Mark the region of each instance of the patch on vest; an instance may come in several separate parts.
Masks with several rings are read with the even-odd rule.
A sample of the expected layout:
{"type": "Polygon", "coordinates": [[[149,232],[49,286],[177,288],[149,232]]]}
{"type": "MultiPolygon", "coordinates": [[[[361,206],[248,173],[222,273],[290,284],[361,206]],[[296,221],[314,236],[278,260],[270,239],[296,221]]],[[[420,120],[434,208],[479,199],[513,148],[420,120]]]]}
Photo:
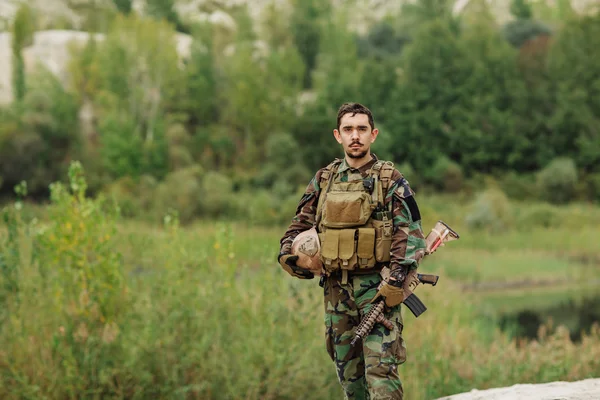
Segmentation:
{"type": "Polygon", "coordinates": [[[403,177],[395,182],[397,186],[394,193],[400,200],[404,200],[410,212],[413,222],[419,221],[421,218],[420,212],[418,206],[414,197],[414,193],[411,189],[407,180],[403,177]]]}
{"type": "Polygon", "coordinates": [[[408,181],[403,177],[402,178],[396,181],[395,184],[397,186],[395,190],[395,194],[401,199],[404,199],[413,195],[413,193],[411,189],[410,188],[408,181]]]}

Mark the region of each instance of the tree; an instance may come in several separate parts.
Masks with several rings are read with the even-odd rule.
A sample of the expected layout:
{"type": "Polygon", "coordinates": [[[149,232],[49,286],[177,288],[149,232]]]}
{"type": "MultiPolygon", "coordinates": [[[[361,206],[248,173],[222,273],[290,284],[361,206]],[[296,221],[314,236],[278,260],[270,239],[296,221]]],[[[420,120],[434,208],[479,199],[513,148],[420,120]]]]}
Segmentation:
{"type": "MultiPolygon", "coordinates": [[[[256,164],[264,149],[267,137],[274,131],[287,131],[295,118],[296,100],[302,84],[303,63],[294,46],[269,49],[263,41],[253,40],[252,34],[237,34],[232,53],[222,62],[221,78],[218,89],[219,96],[220,122],[227,130],[236,146],[241,167],[247,169],[251,167],[256,168],[256,164]]],[[[242,10],[238,10],[237,16],[241,22],[237,25],[249,32],[253,32],[253,27],[249,26],[242,10]]]]}
{"type": "Polygon", "coordinates": [[[13,64],[13,85],[14,97],[18,102],[22,101],[25,96],[26,88],[25,67],[22,52],[24,48],[32,43],[35,30],[35,24],[32,11],[27,4],[23,3],[18,9],[14,18],[12,29],[12,42],[13,64]]]}
{"type": "Polygon", "coordinates": [[[530,6],[526,0],[511,0],[510,10],[511,14],[518,20],[527,20],[532,18],[532,11],[530,6]]]}
{"type": "Polygon", "coordinates": [[[403,50],[410,41],[409,36],[403,33],[398,33],[390,23],[384,21],[372,26],[366,36],[357,38],[357,53],[363,66],[362,83],[368,85],[369,89],[362,91],[361,95],[364,101],[371,109],[376,110],[377,124],[385,124],[389,114],[395,113],[394,106],[391,100],[391,94],[395,91],[398,78],[398,72],[403,50]]]}
{"type": "Polygon", "coordinates": [[[469,120],[468,97],[465,87],[472,70],[466,48],[460,44],[458,36],[454,33],[451,21],[444,19],[437,19],[421,26],[410,45],[405,49],[398,86],[392,96],[392,103],[395,108],[387,123],[395,139],[394,152],[395,159],[409,162],[421,175],[430,168],[443,154],[454,160],[459,160],[463,153],[463,146],[473,146],[474,142],[468,142],[463,136],[469,132],[461,130],[461,123],[469,120]]]}
{"type": "MultiPolygon", "coordinates": [[[[527,96],[517,66],[517,51],[510,47],[494,27],[494,17],[487,8],[486,3],[482,2],[486,8],[480,11],[478,17],[469,25],[464,28],[460,42],[468,63],[467,69],[472,70],[463,86],[466,95],[464,101],[469,117],[464,119],[455,129],[461,133],[462,155],[453,157],[467,170],[475,170],[487,173],[512,167],[520,155],[517,145],[524,132],[517,132],[515,128],[516,121],[514,104],[521,98],[527,96]]],[[[460,149],[454,149],[457,155],[460,149]]]]}
{"type": "Polygon", "coordinates": [[[130,13],[132,9],[132,0],[112,0],[118,11],[126,15],[130,13]]]}
{"type": "Polygon", "coordinates": [[[175,0],[146,0],[147,8],[147,14],[159,20],[163,19],[167,21],[172,24],[176,29],[178,31],[186,33],[189,33],[189,29],[182,23],[174,7],[175,5],[175,0]]]}
{"type": "Polygon", "coordinates": [[[327,164],[335,156],[339,156],[339,148],[333,139],[331,133],[335,126],[338,107],[345,102],[355,101],[366,104],[368,81],[363,81],[364,64],[359,60],[357,52],[356,37],[347,30],[346,17],[341,13],[324,27],[322,34],[317,64],[313,74],[313,86],[315,98],[305,105],[301,115],[296,121],[296,125],[293,132],[303,146],[306,160],[311,168],[321,167],[327,164]]]}
{"type": "Polygon", "coordinates": [[[0,116],[0,169],[7,187],[12,187],[21,181],[26,180],[31,193],[35,196],[46,192],[49,184],[59,179],[64,174],[69,160],[78,154],[79,142],[77,117],[78,109],[75,97],[66,91],[56,77],[50,72],[42,69],[35,72],[24,98],[12,112],[0,116]]]}
{"type": "Polygon", "coordinates": [[[575,160],[578,166],[586,171],[600,172],[600,14],[574,18],[562,28],[550,50],[548,65],[549,78],[556,91],[555,107],[549,119],[549,125],[553,132],[551,139],[557,155],[570,157],[575,160]]]}
{"type": "Polygon", "coordinates": [[[294,37],[294,42],[301,55],[303,61],[306,68],[304,76],[304,88],[310,88],[312,85],[312,71],[316,67],[317,59],[320,49],[322,30],[325,23],[331,16],[331,7],[328,1],[314,0],[292,0],[293,12],[291,18],[291,25],[290,27],[294,37]]]}
{"type": "Polygon", "coordinates": [[[552,32],[550,28],[544,24],[538,21],[532,19],[533,15],[531,7],[526,0],[512,0],[510,7],[510,10],[515,20],[508,23],[503,27],[503,32],[507,41],[515,47],[519,48],[526,42],[540,35],[548,35],[552,32]]]}
{"type": "Polygon", "coordinates": [[[214,57],[212,27],[210,24],[204,24],[196,27],[193,36],[190,58],[186,63],[185,68],[185,82],[182,95],[175,98],[176,103],[175,108],[180,111],[186,114],[187,121],[188,125],[196,127],[201,126],[207,126],[219,120],[217,104],[218,104],[217,86],[217,74],[214,57]]]}

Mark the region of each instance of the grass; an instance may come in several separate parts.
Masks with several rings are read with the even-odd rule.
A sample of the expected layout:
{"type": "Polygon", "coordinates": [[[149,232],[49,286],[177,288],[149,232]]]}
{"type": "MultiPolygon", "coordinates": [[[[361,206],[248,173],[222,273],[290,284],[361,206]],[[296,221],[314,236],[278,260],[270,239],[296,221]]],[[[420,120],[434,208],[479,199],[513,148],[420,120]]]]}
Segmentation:
{"type": "MultiPolygon", "coordinates": [[[[252,227],[243,224],[205,221],[181,228],[175,220],[161,227],[120,220],[99,202],[83,198],[79,192],[61,191],[33,225],[11,207],[0,242],[0,399],[239,399],[322,399],[343,398],[333,367],[325,352],[322,301],[322,291],[316,280],[302,281],[290,278],[275,262],[283,227],[252,227]]],[[[450,244],[423,262],[422,271],[440,273],[441,281],[435,288],[419,288],[418,294],[429,310],[417,319],[405,312],[405,338],[408,348],[408,362],[399,368],[407,399],[431,399],[476,388],[498,387],[517,383],[580,379],[600,376],[600,328],[595,328],[574,344],[565,329],[542,328],[536,341],[515,340],[483,316],[521,307],[525,303],[537,303],[541,308],[580,289],[577,285],[572,292],[541,288],[535,297],[529,289],[478,292],[465,290],[465,285],[499,282],[510,283],[525,279],[542,280],[600,277],[597,264],[575,257],[584,253],[591,261],[599,254],[592,238],[600,235],[594,227],[560,229],[537,227],[494,234],[469,230],[463,222],[468,209],[453,202],[433,198],[421,208],[431,211],[423,227],[430,227],[436,219],[443,219],[461,233],[461,240],[450,244]]]]}

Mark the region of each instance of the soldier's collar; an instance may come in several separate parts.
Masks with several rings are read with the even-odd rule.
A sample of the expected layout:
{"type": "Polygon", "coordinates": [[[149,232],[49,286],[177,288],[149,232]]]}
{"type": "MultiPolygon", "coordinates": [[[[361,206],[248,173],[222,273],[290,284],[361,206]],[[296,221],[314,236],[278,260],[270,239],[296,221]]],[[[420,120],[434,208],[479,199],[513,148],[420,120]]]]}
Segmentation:
{"type": "MultiPolygon", "coordinates": [[[[374,163],[378,160],[377,156],[373,153],[371,153],[371,157],[372,156],[371,160],[364,165],[357,169],[361,170],[365,170],[371,168],[374,163]]],[[[344,157],[337,171],[339,173],[343,172],[352,168],[347,164],[346,159],[345,157],[344,157]]]]}

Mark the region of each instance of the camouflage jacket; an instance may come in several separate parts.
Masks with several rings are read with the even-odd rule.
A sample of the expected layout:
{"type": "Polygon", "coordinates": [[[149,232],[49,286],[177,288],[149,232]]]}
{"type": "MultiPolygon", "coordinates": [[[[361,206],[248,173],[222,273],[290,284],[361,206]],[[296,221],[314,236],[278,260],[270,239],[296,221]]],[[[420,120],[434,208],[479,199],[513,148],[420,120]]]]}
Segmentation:
{"type": "MultiPolygon", "coordinates": [[[[390,270],[401,268],[405,274],[412,269],[416,269],[420,260],[425,255],[425,242],[421,224],[421,218],[414,194],[407,180],[395,169],[392,176],[392,182],[385,197],[385,206],[392,202],[393,223],[394,227],[391,250],[390,270]]],[[[324,167],[316,173],[308,185],[298,205],[295,216],[280,242],[282,253],[290,252],[293,239],[301,232],[311,228],[315,225],[317,205],[321,189],[319,184],[324,167]]],[[[378,160],[374,154],[373,159],[358,169],[348,166],[344,158],[338,170],[337,176],[343,181],[348,181],[349,176],[359,174],[365,178],[369,169],[378,160]]]]}

